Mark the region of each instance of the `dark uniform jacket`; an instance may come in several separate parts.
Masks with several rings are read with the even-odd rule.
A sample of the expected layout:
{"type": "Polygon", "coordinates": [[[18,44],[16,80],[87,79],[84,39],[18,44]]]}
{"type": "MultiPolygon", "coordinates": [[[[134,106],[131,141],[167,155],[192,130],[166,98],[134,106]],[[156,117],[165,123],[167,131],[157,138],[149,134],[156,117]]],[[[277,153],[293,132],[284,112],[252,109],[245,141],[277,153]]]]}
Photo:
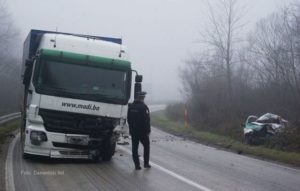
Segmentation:
{"type": "Polygon", "coordinates": [[[127,117],[129,126],[130,133],[132,136],[135,135],[146,135],[150,133],[151,131],[150,125],[150,121],[149,110],[147,106],[144,102],[139,101],[135,100],[132,104],[129,104],[127,117]]]}

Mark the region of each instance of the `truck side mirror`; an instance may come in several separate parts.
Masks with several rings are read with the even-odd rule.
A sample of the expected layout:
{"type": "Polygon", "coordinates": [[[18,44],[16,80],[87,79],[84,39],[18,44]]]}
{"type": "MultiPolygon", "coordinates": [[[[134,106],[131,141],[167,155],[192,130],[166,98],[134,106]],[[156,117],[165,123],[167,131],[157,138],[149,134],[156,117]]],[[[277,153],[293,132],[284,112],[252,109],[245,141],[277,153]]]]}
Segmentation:
{"type": "Polygon", "coordinates": [[[141,83],[143,79],[143,76],[141,75],[136,75],[135,78],[134,93],[134,99],[138,98],[137,97],[136,93],[142,91],[142,84],[141,83]]]}
{"type": "Polygon", "coordinates": [[[141,75],[136,75],[135,78],[135,82],[137,83],[141,83],[143,79],[143,76],[141,75]]]}
{"type": "Polygon", "coordinates": [[[135,83],[134,90],[134,99],[138,98],[137,97],[137,92],[141,92],[142,90],[142,88],[141,83],[135,83]]]}

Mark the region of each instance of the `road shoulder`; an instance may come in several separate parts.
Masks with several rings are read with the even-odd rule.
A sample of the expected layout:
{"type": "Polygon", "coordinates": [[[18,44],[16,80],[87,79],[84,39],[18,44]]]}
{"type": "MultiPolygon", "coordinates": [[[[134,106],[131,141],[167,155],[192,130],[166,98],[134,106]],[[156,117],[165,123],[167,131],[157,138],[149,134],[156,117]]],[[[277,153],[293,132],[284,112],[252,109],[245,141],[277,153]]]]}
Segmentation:
{"type": "MultiPolygon", "coordinates": [[[[6,172],[6,161],[9,148],[10,144],[12,143],[15,138],[11,136],[9,137],[7,137],[4,142],[0,145],[0,186],[0,191],[5,191],[6,189],[6,172]]],[[[12,133],[15,135],[16,135],[18,131],[12,133]]]]}
{"type": "Polygon", "coordinates": [[[6,178],[5,174],[6,160],[9,147],[12,141],[14,140],[15,136],[18,132],[18,127],[19,123],[18,120],[14,120],[1,125],[0,126],[1,130],[0,147],[0,191],[5,191],[6,189],[5,184],[6,186],[6,178]],[[5,129],[5,130],[3,129],[4,127],[5,129]]]}

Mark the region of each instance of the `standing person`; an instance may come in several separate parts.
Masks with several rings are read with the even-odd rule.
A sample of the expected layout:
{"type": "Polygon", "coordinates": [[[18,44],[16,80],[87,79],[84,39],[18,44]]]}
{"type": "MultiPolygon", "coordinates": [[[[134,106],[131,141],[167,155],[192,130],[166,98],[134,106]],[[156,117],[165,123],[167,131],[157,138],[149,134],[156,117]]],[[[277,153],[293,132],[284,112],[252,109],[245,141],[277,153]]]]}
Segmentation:
{"type": "Polygon", "coordinates": [[[136,170],[140,170],[141,168],[138,154],[138,150],[139,142],[141,142],[144,148],[144,168],[152,168],[149,164],[150,146],[149,136],[151,131],[150,122],[150,117],[149,110],[147,106],[144,102],[146,92],[137,92],[136,94],[136,98],[132,104],[129,104],[128,112],[127,119],[128,117],[129,131],[132,138],[132,155],[136,170]]]}

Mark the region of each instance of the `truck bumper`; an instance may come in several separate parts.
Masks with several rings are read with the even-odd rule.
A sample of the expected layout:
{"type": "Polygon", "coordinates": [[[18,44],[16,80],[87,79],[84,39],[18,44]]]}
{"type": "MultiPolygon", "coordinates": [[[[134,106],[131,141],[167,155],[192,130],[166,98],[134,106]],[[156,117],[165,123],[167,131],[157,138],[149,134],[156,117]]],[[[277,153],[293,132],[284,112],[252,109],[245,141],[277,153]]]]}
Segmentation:
{"type": "MultiPolygon", "coordinates": [[[[53,144],[53,142],[65,144],[67,143],[67,136],[73,136],[68,134],[57,133],[47,132],[43,126],[29,125],[28,127],[27,125],[25,132],[24,149],[24,153],[33,155],[44,156],[52,158],[60,158],[81,159],[92,159],[93,157],[93,151],[89,149],[75,149],[71,148],[55,147],[53,144]],[[47,134],[47,141],[42,142],[38,145],[36,145],[31,142],[30,135],[31,131],[41,131],[47,134]]],[[[79,136],[81,135],[77,135],[75,136],[79,136]]],[[[85,136],[87,135],[83,135],[81,136],[85,136]]]]}
{"type": "Polygon", "coordinates": [[[24,147],[24,153],[33,155],[50,157],[51,158],[56,158],[75,159],[92,159],[91,155],[89,152],[81,150],[67,149],[49,149],[41,148],[36,146],[34,147],[26,145],[24,147]]]}

